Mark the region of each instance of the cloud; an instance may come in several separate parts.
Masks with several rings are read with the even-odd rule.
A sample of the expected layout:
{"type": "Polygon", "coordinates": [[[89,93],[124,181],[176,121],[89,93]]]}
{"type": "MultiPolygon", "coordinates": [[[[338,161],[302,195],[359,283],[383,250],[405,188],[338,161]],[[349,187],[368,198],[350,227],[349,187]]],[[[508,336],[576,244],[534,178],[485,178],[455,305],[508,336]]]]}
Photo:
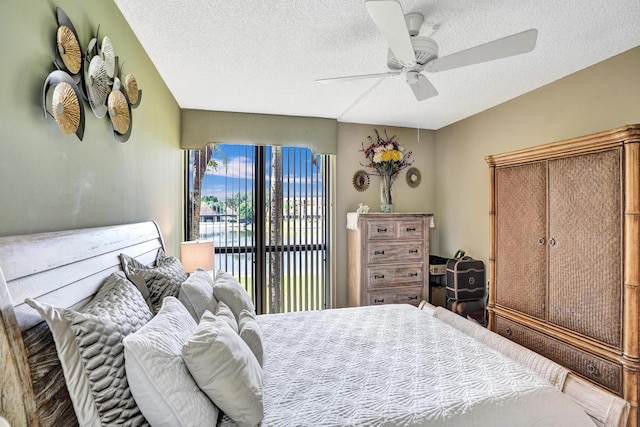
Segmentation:
{"type": "Polygon", "coordinates": [[[227,163],[225,164],[219,159],[215,159],[218,164],[218,168],[215,170],[207,171],[206,174],[231,178],[248,178],[253,176],[254,165],[253,167],[254,160],[251,158],[243,156],[236,156],[238,157],[229,158],[227,163]]]}

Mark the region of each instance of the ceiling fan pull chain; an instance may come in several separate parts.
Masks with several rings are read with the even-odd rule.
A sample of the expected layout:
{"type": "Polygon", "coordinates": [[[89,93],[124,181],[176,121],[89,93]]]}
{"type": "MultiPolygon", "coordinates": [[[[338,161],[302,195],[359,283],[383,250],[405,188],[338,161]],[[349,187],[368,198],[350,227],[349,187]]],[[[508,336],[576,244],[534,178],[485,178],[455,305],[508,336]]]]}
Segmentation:
{"type": "Polygon", "coordinates": [[[417,102],[417,113],[418,111],[417,118],[417,134],[418,132],[417,138],[417,142],[419,145],[420,141],[420,102],[417,102]]]}

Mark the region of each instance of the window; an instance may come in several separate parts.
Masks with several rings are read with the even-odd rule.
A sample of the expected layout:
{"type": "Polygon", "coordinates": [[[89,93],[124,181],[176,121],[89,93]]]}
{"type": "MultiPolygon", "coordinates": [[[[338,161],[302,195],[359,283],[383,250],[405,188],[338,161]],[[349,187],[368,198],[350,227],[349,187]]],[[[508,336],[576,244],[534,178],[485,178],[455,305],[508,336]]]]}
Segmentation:
{"type": "Polygon", "coordinates": [[[330,284],[328,248],[329,232],[328,161],[327,156],[313,154],[308,148],[217,144],[202,150],[188,151],[187,234],[192,239],[213,239],[215,246],[215,268],[228,271],[240,280],[254,300],[258,313],[272,313],[326,308],[328,304],[330,284]]]}

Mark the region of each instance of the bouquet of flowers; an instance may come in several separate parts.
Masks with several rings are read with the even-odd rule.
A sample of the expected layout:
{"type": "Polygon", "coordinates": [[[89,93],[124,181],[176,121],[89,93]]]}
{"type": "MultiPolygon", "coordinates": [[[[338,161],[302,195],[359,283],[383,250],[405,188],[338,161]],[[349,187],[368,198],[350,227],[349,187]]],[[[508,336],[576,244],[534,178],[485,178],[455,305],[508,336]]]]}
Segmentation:
{"type": "Polygon", "coordinates": [[[384,140],[377,129],[374,129],[376,137],[368,136],[370,144],[365,148],[362,142],[362,150],[369,163],[362,165],[375,169],[374,174],[381,176],[388,175],[393,179],[402,170],[409,166],[413,163],[410,159],[412,152],[405,152],[405,150],[398,142],[396,135],[389,137],[385,129],[384,140]]]}
{"type": "Polygon", "coordinates": [[[381,208],[382,212],[393,212],[392,191],[392,186],[393,180],[399,172],[409,166],[413,163],[410,159],[412,152],[405,152],[405,150],[399,143],[396,136],[389,137],[385,130],[383,139],[377,129],[374,129],[376,137],[368,136],[369,144],[366,148],[362,142],[362,150],[369,163],[361,165],[374,169],[374,174],[381,177],[381,208]]]}

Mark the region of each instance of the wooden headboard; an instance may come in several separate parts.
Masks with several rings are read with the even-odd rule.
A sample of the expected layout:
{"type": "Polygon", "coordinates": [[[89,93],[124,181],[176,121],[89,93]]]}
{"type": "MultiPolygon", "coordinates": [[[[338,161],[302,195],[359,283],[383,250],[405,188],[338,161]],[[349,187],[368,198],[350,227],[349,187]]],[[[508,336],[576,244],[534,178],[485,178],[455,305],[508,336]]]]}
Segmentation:
{"type": "Polygon", "coordinates": [[[152,265],[160,248],[165,247],[159,227],[154,221],[140,223],[0,238],[0,361],[0,415],[8,420],[12,426],[77,426],[77,420],[71,404],[51,333],[46,324],[36,311],[24,303],[25,298],[35,298],[58,307],[77,308],[88,302],[108,275],[121,269],[118,254],[125,253],[148,265],[152,265]]]}

